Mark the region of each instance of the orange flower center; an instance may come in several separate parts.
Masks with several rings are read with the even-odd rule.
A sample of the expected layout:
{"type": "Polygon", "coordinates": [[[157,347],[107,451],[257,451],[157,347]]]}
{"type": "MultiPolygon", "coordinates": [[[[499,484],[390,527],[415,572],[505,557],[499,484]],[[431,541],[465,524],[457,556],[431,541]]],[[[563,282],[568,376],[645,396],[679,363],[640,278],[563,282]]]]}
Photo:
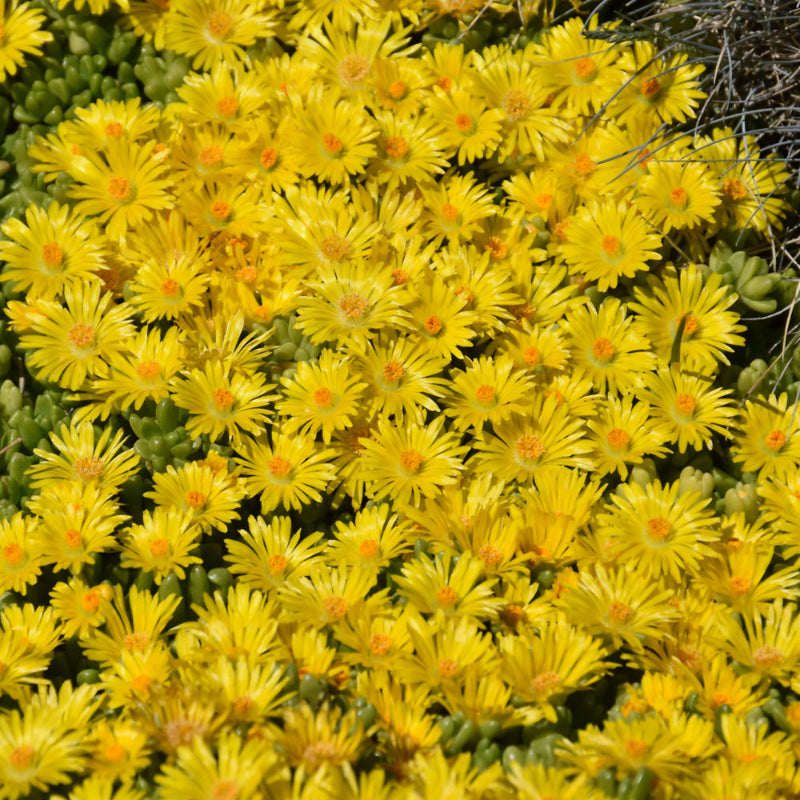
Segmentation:
{"type": "Polygon", "coordinates": [[[215,145],[209,145],[201,148],[199,155],[199,160],[204,166],[209,167],[219,163],[223,160],[224,152],[221,146],[215,145]]]}
{"type": "Polygon", "coordinates": [[[614,355],[615,349],[611,341],[605,337],[599,337],[594,343],[592,347],[592,353],[596,359],[602,362],[609,362],[614,355]]]}
{"type": "Polygon", "coordinates": [[[160,365],[158,361],[144,361],[137,366],[135,371],[140,378],[151,379],[159,375],[160,365]]]}
{"type": "Polygon", "coordinates": [[[111,122],[106,125],[104,131],[107,136],[115,138],[120,138],[122,135],[124,130],[122,124],[118,122],[111,122]]]}
{"type": "Polygon", "coordinates": [[[126,749],[117,742],[113,742],[104,750],[104,756],[106,761],[113,764],[121,762],[127,754],[126,749]]]}
{"type": "Polygon", "coordinates": [[[677,395],[675,403],[676,407],[680,413],[686,416],[690,415],[696,410],[697,402],[693,395],[686,393],[682,393],[677,395]]]}
{"type": "Polygon", "coordinates": [[[537,194],[534,201],[539,211],[543,211],[549,208],[551,204],[553,199],[553,194],[546,192],[542,192],[537,194]]]}
{"type": "Polygon", "coordinates": [[[744,576],[735,576],[731,578],[730,583],[731,590],[734,595],[740,596],[745,594],[750,591],[752,584],[751,580],[744,576]]]}
{"type": "Polygon", "coordinates": [[[518,456],[526,461],[533,461],[541,457],[545,453],[545,448],[539,438],[532,434],[525,434],[516,440],[515,446],[515,450],[518,456]]]}
{"type": "Polygon", "coordinates": [[[154,558],[160,559],[166,557],[169,553],[169,543],[164,537],[158,537],[150,542],[149,547],[149,551],[154,558]]]}
{"type": "Polygon", "coordinates": [[[167,298],[174,298],[180,291],[180,286],[178,282],[170,278],[163,281],[160,288],[162,295],[167,298]]]}
{"type": "Polygon", "coordinates": [[[442,330],[443,324],[439,317],[435,315],[431,315],[426,317],[423,324],[426,331],[430,334],[435,336],[442,330]]]}
{"type": "Polygon", "coordinates": [[[369,306],[368,300],[357,294],[353,293],[344,296],[339,300],[338,305],[340,309],[348,320],[355,321],[361,320],[369,306]]]}
{"type": "Polygon", "coordinates": [[[528,367],[535,368],[542,362],[542,355],[538,348],[532,346],[525,349],[523,353],[523,359],[528,367]]]}
{"type": "Polygon", "coordinates": [[[453,82],[450,78],[446,76],[442,76],[436,81],[436,85],[440,88],[446,93],[449,94],[452,88],[453,82]]]}
{"type": "Polygon", "coordinates": [[[279,455],[273,455],[267,463],[267,468],[271,475],[276,478],[285,478],[291,473],[291,463],[285,458],[279,455]]]}
{"type": "Polygon", "coordinates": [[[688,195],[685,189],[681,187],[674,187],[670,193],[670,201],[673,207],[681,210],[685,208],[688,200],[688,195]]]}
{"type": "Polygon", "coordinates": [[[9,755],[9,760],[12,766],[13,767],[18,770],[25,769],[31,765],[34,755],[34,751],[32,747],[28,745],[24,745],[14,749],[9,755]]]}
{"type": "Polygon", "coordinates": [[[249,265],[235,271],[236,278],[250,285],[254,284],[258,276],[258,272],[255,266],[249,265]]]}
{"type": "Polygon", "coordinates": [[[392,640],[390,636],[384,633],[376,633],[371,636],[369,643],[370,650],[374,655],[381,656],[386,655],[392,646],[392,640]]]}
{"type": "Polygon", "coordinates": [[[333,619],[340,619],[345,616],[348,610],[349,606],[346,600],[339,596],[334,596],[327,597],[323,602],[324,608],[329,617],[333,619]]]}
{"type": "Polygon", "coordinates": [[[423,456],[416,450],[412,449],[405,449],[400,453],[399,460],[400,464],[403,469],[410,473],[416,473],[420,468],[424,460],[423,456]]]}
{"type": "Polygon", "coordinates": [[[276,148],[272,147],[268,147],[261,152],[260,157],[260,164],[265,169],[271,169],[276,164],[278,156],[278,152],[276,148]]]}
{"type": "Polygon", "coordinates": [[[595,63],[591,57],[585,56],[577,60],[574,65],[574,71],[578,77],[584,79],[592,76],[596,69],[595,63]]]}
{"type": "Polygon", "coordinates": [[[21,546],[16,543],[11,543],[4,546],[3,551],[3,558],[8,565],[12,567],[18,566],[22,561],[24,557],[24,552],[21,546]]]}
{"type": "Polygon", "coordinates": [[[524,611],[522,607],[515,604],[510,604],[504,609],[502,615],[505,622],[510,626],[514,626],[522,620],[524,616],[524,611]]]}
{"type": "Polygon", "coordinates": [[[610,256],[616,256],[620,254],[620,243],[616,236],[610,235],[605,235],[602,240],[602,248],[605,253],[610,256]]]}
{"type": "Polygon", "coordinates": [[[92,457],[84,457],[76,460],[73,465],[73,470],[82,480],[87,481],[99,478],[102,474],[106,464],[100,459],[92,457]]]}
{"type": "Polygon", "coordinates": [[[645,741],[637,739],[628,739],[624,741],[625,751],[630,758],[638,760],[644,757],[648,751],[648,745],[645,741]]]}
{"type": "Polygon", "coordinates": [[[740,200],[747,196],[748,191],[746,185],[738,179],[734,178],[726,178],[723,182],[723,193],[729,198],[734,201],[740,200]]]}
{"type": "Polygon", "coordinates": [[[409,150],[409,146],[405,138],[401,136],[393,136],[386,139],[385,149],[388,157],[397,159],[405,156],[409,150]]]}
{"type": "Polygon", "coordinates": [[[753,651],[753,658],[757,665],[761,667],[773,666],[782,662],[784,658],[784,654],[779,650],[774,647],[767,645],[763,645],[753,651]]]}
{"type": "Polygon", "coordinates": [[[351,245],[347,240],[336,235],[324,239],[320,246],[320,250],[327,260],[340,261],[348,254],[351,249],[351,245]]]}
{"type": "Polygon", "coordinates": [[[662,540],[666,538],[670,532],[672,528],[671,524],[664,517],[655,517],[657,518],[652,518],[647,521],[647,529],[648,535],[652,538],[662,540]]]}
{"type": "Polygon", "coordinates": [[[92,346],[95,342],[95,335],[93,326],[81,323],[77,323],[69,330],[68,337],[74,346],[81,348],[92,346]]]}
{"type": "Polygon", "coordinates": [[[463,113],[458,113],[455,118],[455,124],[458,130],[463,133],[473,132],[474,124],[473,118],[469,114],[463,113]]]}
{"type": "Polygon", "coordinates": [[[96,613],[100,604],[100,594],[95,590],[90,590],[84,594],[81,600],[81,607],[84,613],[92,615],[96,613]]]}
{"type": "Polygon", "coordinates": [[[483,560],[486,565],[491,567],[497,565],[502,558],[502,552],[497,548],[489,545],[485,545],[480,548],[478,555],[481,560],[483,560]]]}
{"type": "Polygon", "coordinates": [[[440,211],[444,220],[449,223],[453,223],[457,220],[459,213],[457,208],[453,204],[446,202],[441,205],[440,211]]]}
{"type": "Polygon", "coordinates": [[[186,491],[185,498],[186,505],[194,509],[201,509],[205,504],[207,499],[206,495],[196,490],[186,491]]]}
{"type": "Polygon", "coordinates": [[[388,88],[388,93],[391,98],[395,100],[399,100],[406,96],[407,92],[407,84],[401,80],[396,80],[388,88]]]}
{"type": "Polygon", "coordinates": [[[485,405],[491,403],[495,396],[495,388],[485,384],[478,387],[476,391],[476,400],[485,405]]]}
{"type": "Polygon", "coordinates": [[[359,547],[359,552],[363,559],[368,560],[375,558],[379,552],[379,546],[377,540],[371,538],[363,541],[359,547]]]}
{"type": "Polygon", "coordinates": [[[532,686],[534,691],[540,694],[550,693],[556,689],[561,683],[561,678],[559,674],[553,671],[549,671],[538,675],[532,679],[532,686]]]}
{"type": "Polygon", "coordinates": [[[450,658],[439,659],[438,665],[438,669],[440,676],[447,678],[455,675],[459,670],[459,666],[458,662],[450,658]]]}
{"type": "Polygon", "coordinates": [[[399,268],[392,271],[393,285],[397,286],[405,284],[409,279],[409,274],[404,270],[399,268]]]}
{"type": "Polygon", "coordinates": [[[698,328],[698,322],[696,317],[690,313],[687,313],[678,318],[677,323],[679,324],[681,319],[685,319],[683,333],[684,336],[689,336],[695,333],[698,328]]]}
{"type": "Polygon", "coordinates": [[[148,692],[152,684],[152,681],[149,676],[142,674],[134,677],[130,682],[131,688],[138,692],[144,693],[148,692]]]}
{"type": "Polygon", "coordinates": [[[47,266],[52,267],[60,265],[63,259],[63,252],[61,247],[55,242],[48,242],[42,247],[41,256],[43,261],[47,266]]]}
{"type": "Polygon", "coordinates": [[[224,39],[230,30],[233,24],[233,18],[226,13],[219,11],[215,11],[210,14],[207,28],[210,34],[218,39],[224,39]]]}
{"type": "Polygon", "coordinates": [[[322,145],[326,153],[330,156],[338,156],[341,152],[343,148],[343,144],[341,140],[331,132],[324,134],[322,138],[322,145]]]}
{"type": "Polygon", "coordinates": [[[730,704],[731,699],[727,693],[721,691],[713,692],[711,703],[712,708],[716,709],[720,706],[726,704],[730,704]]]}
{"type": "Polygon", "coordinates": [[[234,395],[229,390],[222,388],[214,389],[213,396],[213,404],[217,411],[229,411],[234,403],[234,395]]]}
{"type": "Polygon", "coordinates": [[[489,238],[484,247],[484,250],[489,252],[491,258],[495,260],[501,260],[506,257],[508,250],[507,245],[502,240],[494,236],[489,238]]]}
{"type": "Polygon", "coordinates": [[[216,200],[211,207],[211,213],[214,218],[220,220],[224,220],[231,214],[231,208],[230,204],[222,200],[216,200]]]}
{"type": "Polygon", "coordinates": [[[584,152],[577,155],[573,163],[573,167],[578,176],[583,177],[587,177],[593,173],[597,168],[596,164],[589,155],[590,154],[584,152]]]}
{"type": "Polygon", "coordinates": [[[660,89],[660,83],[657,78],[651,78],[643,78],[641,85],[641,93],[645,98],[650,99],[657,95],[660,89]]]}
{"type": "Polygon", "coordinates": [[[142,652],[145,650],[150,641],[150,635],[145,632],[135,632],[126,636],[124,640],[124,645],[125,649],[132,651],[136,650],[142,652]]]}
{"type": "Polygon", "coordinates": [[[237,782],[229,779],[217,779],[211,787],[211,796],[212,800],[237,800],[239,797],[239,786],[237,782]]]}
{"type": "Polygon", "coordinates": [[[458,596],[455,590],[448,586],[444,586],[437,591],[437,600],[439,605],[446,608],[452,608],[457,602],[458,596]]]}
{"type": "Polygon", "coordinates": [[[331,407],[333,396],[331,390],[327,387],[321,387],[313,392],[312,397],[313,401],[317,407],[324,409],[331,407]]]}
{"type": "Polygon", "coordinates": [[[249,713],[255,703],[250,696],[244,695],[236,698],[233,703],[233,708],[236,715],[243,716],[249,713]]]}
{"type": "Polygon", "coordinates": [[[400,362],[393,360],[386,363],[383,368],[383,381],[389,384],[397,384],[403,376],[405,371],[403,366],[400,362]]]}
{"type": "Polygon", "coordinates": [[[288,560],[284,555],[276,554],[268,558],[267,563],[269,571],[272,576],[277,576],[283,573],[286,569],[288,565],[288,560]]]}
{"type": "Polygon", "coordinates": [[[616,428],[609,431],[607,435],[607,442],[611,447],[619,449],[627,447],[631,440],[631,438],[627,432],[618,428],[616,428]]]}
{"type": "Polygon", "coordinates": [[[777,453],[782,449],[786,442],[786,436],[781,430],[771,430],[766,436],[764,440],[764,445],[770,452],[777,453]]]}
{"type": "Polygon", "coordinates": [[[73,529],[68,529],[64,534],[64,540],[67,547],[72,550],[75,550],[80,548],[82,544],[82,537],[80,531],[73,529]]]}
{"type": "Polygon", "coordinates": [[[121,202],[129,198],[131,194],[131,188],[128,179],[116,176],[111,178],[107,187],[107,192],[115,202],[121,202]]]}
{"type": "Polygon", "coordinates": [[[215,107],[218,113],[222,116],[232,116],[238,111],[239,105],[237,99],[232,96],[224,96],[218,100],[215,107]]]}
{"type": "Polygon", "coordinates": [[[609,618],[614,622],[620,624],[625,623],[631,616],[633,612],[633,607],[617,601],[612,601],[609,605],[609,618]]]}
{"type": "Polygon", "coordinates": [[[351,54],[346,56],[339,62],[338,71],[341,78],[345,83],[356,83],[362,81],[367,75],[369,71],[369,63],[367,59],[361,56],[351,54]]]}
{"type": "Polygon", "coordinates": [[[504,97],[501,104],[511,120],[517,120],[521,119],[528,113],[531,108],[532,103],[528,95],[520,90],[510,90],[504,97]]]}

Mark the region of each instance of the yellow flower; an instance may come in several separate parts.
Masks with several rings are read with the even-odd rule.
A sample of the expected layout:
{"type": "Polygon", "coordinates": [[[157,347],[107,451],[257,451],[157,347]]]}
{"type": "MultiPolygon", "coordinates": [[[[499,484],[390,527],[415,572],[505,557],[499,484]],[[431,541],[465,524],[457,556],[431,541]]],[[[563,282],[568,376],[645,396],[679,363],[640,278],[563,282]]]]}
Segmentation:
{"type": "Polygon", "coordinates": [[[91,587],[78,578],[73,578],[68,582],[58,582],[50,593],[50,604],[62,621],[62,632],[65,637],[79,636],[86,637],[92,629],[101,626],[105,620],[105,609],[113,593],[112,587],[104,584],[91,587]]]}
{"type": "Polygon", "coordinates": [[[471,172],[464,175],[450,174],[435,184],[420,190],[426,208],[423,230],[437,245],[446,239],[449,243],[461,243],[471,240],[484,221],[495,214],[497,210],[490,192],[476,180],[471,172]]]}
{"type": "Polygon", "coordinates": [[[129,303],[141,313],[145,322],[155,322],[161,319],[174,320],[184,315],[189,315],[202,305],[209,278],[205,271],[206,265],[202,260],[187,254],[165,263],[162,255],[158,260],[148,260],[138,266],[135,279],[128,283],[129,303]]]}
{"type": "Polygon", "coordinates": [[[142,139],[158,127],[161,115],[157,107],[151,103],[141,107],[141,98],[137,97],[123,101],[110,101],[98,100],[86,108],[76,108],[75,113],[76,119],[59,126],[57,130],[60,138],[72,145],[77,144],[81,152],[92,152],[106,149],[112,140],[122,141],[126,143],[142,139]]]}
{"type": "Polygon", "coordinates": [[[179,54],[193,57],[192,68],[207,71],[221,64],[228,65],[248,60],[245,48],[254,44],[256,40],[270,37],[274,32],[275,21],[270,13],[259,7],[259,12],[249,0],[180,0],[169,7],[164,24],[164,47],[179,54]]]}
{"type": "Polygon", "coordinates": [[[783,393],[778,398],[774,395],[754,401],[748,399],[737,423],[738,433],[731,448],[734,460],[741,463],[743,471],[758,472],[762,477],[772,476],[781,477],[800,467],[800,422],[797,418],[797,403],[789,404],[787,394],[783,393]]]}
{"type": "Polygon", "coordinates": [[[192,565],[201,563],[201,559],[195,555],[202,528],[194,523],[192,512],[182,512],[174,508],[157,507],[152,514],[145,509],[142,524],[133,525],[126,529],[122,538],[122,556],[121,565],[151,573],[159,586],[164,578],[173,572],[180,579],[184,578],[186,569],[192,565]]]}
{"type": "Polygon", "coordinates": [[[132,336],[135,331],[129,321],[131,311],[125,304],[114,305],[112,293],[102,293],[99,281],[64,287],[64,304],[42,302],[37,305],[39,313],[32,321],[32,330],[21,337],[21,347],[32,350],[29,362],[41,379],[54,381],[63,387],[74,390],[80,388],[87,377],[105,377],[108,373],[108,363],[112,355],[121,351],[124,340],[132,336]]]}
{"type": "Polygon", "coordinates": [[[102,250],[95,228],[67,206],[52,202],[46,211],[33,204],[27,208],[24,222],[12,217],[2,227],[6,240],[0,242],[0,256],[6,263],[0,281],[13,283],[16,290],[28,292],[28,298],[52,299],[63,294],[65,287],[76,288],[81,282],[98,282],[96,275],[103,265],[102,250]]]}
{"type": "Polygon", "coordinates": [[[169,207],[172,199],[169,193],[169,180],[164,177],[164,160],[155,149],[156,142],[151,140],[143,144],[112,139],[104,152],[89,152],[70,173],[75,182],[68,190],[68,195],[79,200],[75,207],[78,214],[97,215],[99,223],[104,224],[106,233],[113,239],[121,238],[129,230],[146,224],[156,212],[169,207]]]}
{"type": "Polygon", "coordinates": [[[41,29],[46,18],[42,10],[30,7],[31,3],[11,0],[7,10],[5,2],[0,10],[0,81],[5,82],[7,77],[15,75],[19,67],[23,67],[26,62],[26,55],[33,55],[37,56],[41,54],[41,45],[52,40],[54,35],[41,29]]]}
{"type": "Polygon", "coordinates": [[[367,492],[373,498],[378,500],[389,498],[400,507],[413,503],[417,505],[422,497],[433,497],[440,493],[442,487],[455,483],[459,472],[463,469],[462,457],[468,448],[459,444],[459,438],[455,433],[443,431],[443,419],[439,417],[425,427],[414,423],[408,424],[400,417],[394,424],[382,417],[378,420],[378,430],[375,438],[360,439],[364,450],[361,469],[367,492]]]}

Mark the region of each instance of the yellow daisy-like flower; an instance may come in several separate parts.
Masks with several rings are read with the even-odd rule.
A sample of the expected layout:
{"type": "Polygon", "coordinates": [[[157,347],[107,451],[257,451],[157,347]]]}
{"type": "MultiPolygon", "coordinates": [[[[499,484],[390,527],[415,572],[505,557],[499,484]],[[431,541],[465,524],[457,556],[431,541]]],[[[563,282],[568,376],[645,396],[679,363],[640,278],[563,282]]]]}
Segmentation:
{"type": "Polygon", "coordinates": [[[731,448],[734,460],[742,464],[743,471],[758,472],[763,477],[775,476],[780,479],[800,466],[800,421],[796,403],[789,404],[787,394],[783,393],[779,396],[771,395],[767,398],[760,398],[755,401],[748,400],[737,422],[738,433],[731,448]]]}
{"type": "Polygon", "coordinates": [[[309,293],[298,300],[298,326],[315,344],[333,340],[343,343],[349,339],[358,340],[365,338],[370,330],[404,324],[407,314],[400,307],[401,287],[395,285],[392,277],[387,269],[377,269],[367,262],[362,261],[354,263],[344,262],[328,268],[318,270],[315,280],[308,282],[309,293]]]}
{"type": "Polygon", "coordinates": [[[217,530],[225,531],[231,522],[239,517],[238,509],[245,490],[224,471],[215,472],[210,467],[191,462],[177,469],[168,465],[165,472],[155,473],[153,477],[154,485],[153,491],[144,494],[144,497],[152,499],[158,507],[172,508],[184,512],[191,512],[194,523],[198,525],[206,532],[217,530]]]}
{"type": "Polygon", "coordinates": [[[607,296],[597,311],[591,304],[585,304],[568,314],[566,324],[567,331],[572,341],[572,359],[575,366],[586,371],[599,391],[615,392],[628,390],[640,384],[645,374],[655,367],[655,359],[649,342],[633,324],[633,319],[627,316],[625,306],[616,298],[607,296]]]}
{"type": "Polygon", "coordinates": [[[721,277],[713,272],[706,281],[696,265],[691,264],[677,272],[670,270],[659,280],[652,280],[647,290],[639,286],[634,287],[635,302],[629,302],[629,308],[637,314],[637,320],[662,361],[669,361],[680,323],[684,319],[680,347],[680,363],[688,369],[715,370],[718,362],[729,363],[726,354],[745,342],[740,334],[746,328],[738,323],[739,315],[729,309],[737,299],[721,283],[721,277]]]}
{"type": "Polygon", "coordinates": [[[195,523],[193,511],[181,511],[174,507],[167,508],[158,507],[151,513],[145,509],[142,524],[127,527],[122,539],[121,556],[121,565],[152,573],[156,584],[160,585],[164,578],[173,573],[180,579],[184,578],[186,569],[202,561],[196,554],[198,542],[202,533],[202,527],[195,523]]]}
{"type": "Polygon", "coordinates": [[[720,202],[719,193],[714,183],[713,176],[705,164],[686,160],[686,154],[681,153],[675,161],[651,162],[648,175],[640,181],[638,194],[634,204],[648,220],[658,227],[666,234],[673,229],[690,230],[713,219],[720,202]]]}
{"type": "Polygon", "coordinates": [[[519,325],[515,325],[495,339],[494,343],[489,346],[489,352],[510,357],[516,369],[523,370],[531,377],[546,381],[548,376],[562,372],[570,360],[570,352],[563,333],[558,326],[541,327],[537,325],[531,326],[525,321],[519,325]]]}
{"type": "Polygon", "coordinates": [[[28,206],[24,222],[12,217],[1,228],[7,240],[0,242],[0,258],[7,263],[0,277],[1,283],[12,282],[16,290],[28,292],[28,298],[52,299],[62,294],[65,288],[86,282],[98,282],[96,275],[103,266],[103,254],[92,225],[68,207],[52,202],[46,211],[35,205],[28,206]]]}
{"type": "Polygon", "coordinates": [[[71,174],[76,182],[68,188],[68,195],[79,200],[75,207],[78,214],[97,215],[99,221],[105,225],[106,233],[113,239],[119,239],[130,229],[142,226],[152,218],[155,212],[169,207],[172,201],[169,191],[170,181],[164,177],[164,160],[155,149],[157,143],[152,140],[141,145],[113,139],[104,153],[89,152],[71,174]]]}
{"type": "Polygon", "coordinates": [[[362,108],[346,100],[337,101],[328,95],[324,99],[318,91],[309,100],[304,110],[298,118],[298,129],[291,141],[291,146],[303,175],[336,184],[348,183],[350,177],[364,172],[368,162],[376,153],[375,146],[372,141],[378,133],[373,121],[362,108]]]}
{"type": "Polygon", "coordinates": [[[583,421],[570,416],[564,404],[552,393],[547,396],[537,396],[529,411],[513,416],[510,420],[494,425],[492,433],[483,432],[473,445],[477,451],[470,462],[479,474],[491,474],[499,481],[526,483],[539,471],[558,466],[566,466],[590,470],[594,463],[586,457],[592,446],[584,438],[583,421]]]}
{"type": "Polygon", "coordinates": [[[124,101],[110,101],[98,100],[87,108],[76,108],[76,120],[63,123],[58,129],[59,138],[71,145],[77,144],[81,152],[91,152],[106,149],[112,140],[141,140],[158,126],[160,115],[159,108],[151,104],[141,106],[141,98],[138,97],[124,101]]]}
{"type": "Polygon", "coordinates": [[[73,578],[68,582],[59,582],[50,593],[50,604],[61,619],[63,636],[69,637],[77,635],[85,638],[93,629],[102,625],[105,620],[105,609],[113,594],[113,590],[107,583],[91,587],[79,578],[73,578]]]}
{"type": "Polygon", "coordinates": [[[268,524],[261,516],[248,518],[248,530],[239,529],[239,538],[226,540],[226,552],[225,559],[231,572],[239,576],[240,583],[267,593],[309,574],[320,561],[320,556],[327,545],[322,541],[323,534],[318,532],[307,535],[298,530],[293,533],[291,518],[284,516],[274,516],[268,524]]]}
{"type": "Polygon", "coordinates": [[[603,402],[599,404],[597,416],[587,423],[590,432],[587,438],[595,444],[590,456],[596,465],[596,473],[601,476],[613,472],[617,472],[623,481],[627,478],[630,465],[641,464],[645,456],[661,457],[669,451],[664,445],[668,435],[664,427],[651,418],[649,404],[645,402],[635,402],[631,395],[626,395],[621,398],[610,396],[603,402]]]}
{"type": "Polygon", "coordinates": [[[274,19],[263,7],[246,0],[180,0],[170,5],[164,24],[164,47],[179,54],[193,57],[192,64],[193,69],[207,71],[223,63],[227,65],[240,61],[249,61],[245,48],[256,43],[257,39],[272,36],[274,29],[274,19]]]}
{"type": "Polygon", "coordinates": [[[0,81],[5,82],[7,76],[16,74],[18,68],[25,65],[27,55],[41,55],[41,45],[52,40],[54,35],[41,29],[46,19],[45,14],[38,8],[30,8],[31,4],[27,2],[20,3],[15,0],[11,0],[7,10],[5,1],[0,8],[0,81]]]}
{"type": "Polygon", "coordinates": [[[232,126],[251,120],[267,100],[267,93],[259,74],[255,71],[246,71],[239,65],[233,68],[229,64],[221,63],[206,73],[190,73],[184,80],[177,92],[183,103],[177,103],[169,108],[179,117],[183,117],[194,122],[215,122],[225,126],[232,126]]]}
{"type": "Polygon", "coordinates": [[[130,293],[129,302],[139,311],[146,322],[154,322],[161,319],[174,320],[202,305],[209,278],[203,260],[186,255],[171,259],[166,264],[163,259],[147,261],[139,266],[135,279],[128,284],[130,293]]]}
{"type": "Polygon", "coordinates": [[[259,434],[270,415],[267,409],[276,396],[268,392],[274,385],[267,384],[263,373],[252,373],[250,377],[237,373],[231,373],[221,361],[208,361],[202,369],[195,369],[174,382],[172,397],[175,405],[188,411],[190,416],[185,428],[194,436],[207,433],[213,443],[227,435],[233,444],[241,443],[244,432],[255,436],[259,434]]]}
{"type": "Polygon", "coordinates": [[[365,381],[366,391],[364,401],[372,413],[379,412],[387,417],[405,415],[407,419],[422,422],[426,411],[439,412],[439,407],[432,397],[442,397],[445,380],[440,377],[442,361],[434,355],[425,352],[414,338],[394,335],[382,336],[367,342],[359,349],[353,348],[360,377],[365,381]]]}
{"type": "Polygon", "coordinates": [[[59,435],[50,432],[50,438],[57,453],[36,449],[34,453],[40,458],[39,463],[32,466],[28,473],[31,477],[31,487],[35,489],[47,489],[52,482],[66,481],[93,486],[102,491],[119,488],[139,467],[139,457],[132,449],[124,447],[125,432],[118,430],[112,438],[112,427],[106,427],[95,442],[95,432],[91,423],[87,421],[79,424],[62,425],[59,435]]]}
{"type": "Polygon", "coordinates": [[[514,413],[519,413],[523,411],[531,390],[530,379],[522,372],[517,371],[511,358],[507,356],[492,358],[482,356],[475,361],[467,361],[467,370],[458,370],[450,374],[451,386],[445,414],[454,418],[454,427],[459,430],[471,428],[479,434],[485,424],[495,425],[506,420],[514,413]]]}
{"type": "Polygon", "coordinates": [[[561,253],[569,266],[570,274],[582,276],[586,281],[596,281],[598,289],[603,292],[616,287],[620,277],[631,278],[638,272],[649,269],[648,262],[660,259],[659,249],[662,238],[653,232],[633,207],[613,201],[582,206],[577,215],[570,220],[566,241],[561,246],[561,253]]]}
{"type": "Polygon", "coordinates": [[[349,360],[338,357],[332,349],[324,349],[316,363],[298,362],[296,373],[290,378],[282,378],[284,399],[280,400],[276,406],[278,413],[286,417],[284,430],[288,433],[299,432],[301,436],[314,435],[321,432],[324,443],[329,444],[333,433],[351,427],[360,407],[362,394],[367,385],[359,381],[359,376],[351,374],[349,360]]]}
{"type": "Polygon", "coordinates": [[[23,517],[21,513],[17,513],[10,519],[0,519],[0,591],[15,591],[25,595],[29,584],[35,584],[43,566],[47,563],[47,558],[42,548],[37,518],[23,517]]]}
{"type": "Polygon", "coordinates": [[[668,442],[677,443],[680,452],[684,452],[688,447],[699,449],[711,447],[711,438],[715,433],[726,435],[735,416],[735,408],[730,400],[731,390],[715,387],[714,378],[700,373],[682,371],[678,365],[673,365],[669,368],[664,367],[645,377],[643,389],[639,393],[641,398],[650,403],[653,416],[663,427],[668,435],[668,442]]]}
{"type": "Polygon", "coordinates": [[[378,499],[389,498],[400,507],[412,503],[418,505],[422,497],[433,497],[440,493],[442,487],[455,483],[463,465],[461,458],[468,448],[459,444],[459,437],[453,433],[443,431],[443,417],[438,417],[425,427],[415,424],[407,424],[401,418],[394,424],[382,417],[378,422],[378,430],[374,438],[365,438],[360,440],[364,450],[360,468],[369,496],[378,499]]]}
{"type": "Polygon", "coordinates": [[[260,494],[262,510],[264,514],[281,507],[287,511],[294,509],[299,510],[313,502],[322,502],[322,492],[336,475],[329,461],[332,451],[317,446],[312,438],[306,436],[290,435],[278,429],[273,431],[271,445],[254,441],[245,448],[242,456],[236,459],[241,466],[248,490],[254,494],[260,494]]]}
{"type": "Polygon", "coordinates": [[[37,306],[39,313],[32,321],[32,332],[22,335],[20,343],[23,348],[32,350],[28,361],[42,379],[55,381],[62,387],[73,390],[79,389],[88,377],[105,377],[108,373],[108,363],[113,354],[121,350],[125,339],[133,336],[134,330],[129,321],[130,309],[123,304],[114,306],[112,293],[101,293],[100,282],[90,282],[64,288],[64,306],[54,303],[41,303],[37,306]]]}
{"type": "Polygon", "coordinates": [[[597,515],[597,523],[601,537],[606,536],[619,563],[635,566],[645,575],[651,575],[657,579],[667,574],[678,583],[686,572],[696,576],[701,568],[702,559],[713,552],[707,543],[719,540],[719,533],[711,528],[715,516],[707,501],[696,492],[680,493],[680,481],[668,485],[654,480],[645,487],[635,483],[626,484],[622,493],[611,495],[611,503],[606,505],[606,511],[597,515]]]}
{"type": "Polygon", "coordinates": [[[465,175],[452,175],[429,187],[420,189],[426,209],[424,216],[424,231],[430,236],[432,241],[438,244],[446,239],[450,242],[470,241],[486,219],[495,214],[497,210],[490,192],[474,179],[474,175],[470,172],[465,175]]]}
{"type": "Polygon", "coordinates": [[[636,41],[631,49],[623,53],[617,64],[622,69],[625,82],[609,109],[609,114],[615,115],[619,123],[632,127],[638,124],[653,130],[663,123],[677,122],[682,123],[693,116],[700,100],[706,96],[699,88],[698,76],[703,72],[704,66],[698,63],[688,64],[688,55],[682,52],[675,53],[668,58],[661,57],[655,44],[644,41],[636,41]]]}

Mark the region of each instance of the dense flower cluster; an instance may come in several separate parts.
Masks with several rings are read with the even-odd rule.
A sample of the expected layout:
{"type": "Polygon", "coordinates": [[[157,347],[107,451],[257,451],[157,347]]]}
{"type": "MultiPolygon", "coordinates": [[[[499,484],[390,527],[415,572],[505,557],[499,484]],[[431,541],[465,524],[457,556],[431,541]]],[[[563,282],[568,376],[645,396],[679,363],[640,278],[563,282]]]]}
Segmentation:
{"type": "MultiPolygon", "coordinates": [[[[177,103],[97,102],[37,140],[30,154],[48,181],[68,179],[68,204],[53,202],[3,224],[1,282],[22,295],[5,309],[32,377],[68,393],[75,411],[35,452],[28,505],[0,526],[0,798],[18,799],[37,789],[77,800],[159,798],[416,798],[792,797],[800,793],[799,613],[800,430],[786,394],[738,403],[719,375],[746,331],[722,278],[703,266],[717,233],[747,227],[762,235],[782,225],[785,170],[727,127],[706,135],[674,135],[702,101],[696,65],[642,42],[621,46],[584,37],[577,17],[545,30],[540,41],[520,48],[415,47],[411,27],[430,12],[420,3],[277,3],[133,0],[123,6],[134,32],[193,60],[177,103]],[[292,53],[256,60],[245,48],[283,31],[292,53]],[[725,451],[744,483],[713,469],[712,454],[725,451]]],[[[8,19],[0,69],[12,73],[43,35],[13,33],[21,6],[8,19]]]]}

